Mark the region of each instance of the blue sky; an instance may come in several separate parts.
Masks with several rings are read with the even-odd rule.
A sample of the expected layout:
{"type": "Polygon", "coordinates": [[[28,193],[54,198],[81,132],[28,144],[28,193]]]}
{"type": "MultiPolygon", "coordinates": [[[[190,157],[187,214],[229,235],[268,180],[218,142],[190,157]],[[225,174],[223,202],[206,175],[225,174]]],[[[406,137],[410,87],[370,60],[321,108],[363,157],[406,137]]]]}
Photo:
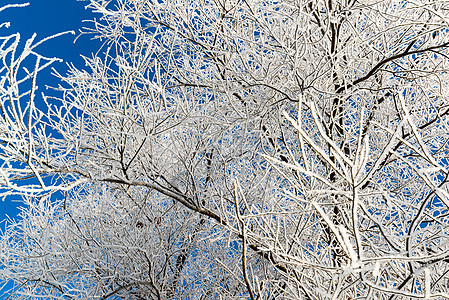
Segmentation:
{"type": "MultiPolygon", "coordinates": [[[[1,0],[0,5],[25,3],[29,2],[29,6],[22,8],[10,8],[5,10],[0,13],[0,23],[7,22],[11,23],[10,28],[0,28],[0,34],[5,35],[20,32],[22,44],[35,33],[37,33],[36,41],[40,40],[46,37],[64,31],[73,30],[77,33],[74,35],[65,35],[49,41],[36,48],[37,52],[48,57],[59,57],[65,61],[62,63],[56,63],[52,66],[57,69],[61,74],[65,74],[66,70],[66,62],[72,62],[77,66],[82,68],[84,64],[80,54],[88,56],[100,45],[98,41],[91,40],[91,36],[84,35],[80,37],[74,42],[75,37],[79,34],[79,29],[83,27],[89,27],[91,23],[82,21],[96,16],[84,8],[89,1],[65,0],[1,0]]],[[[15,202],[13,198],[0,203],[0,221],[6,218],[7,215],[13,217],[17,215],[20,202],[15,202]]],[[[38,75],[38,85],[42,92],[45,85],[56,86],[59,81],[51,75],[51,69],[47,69],[38,75]]]]}

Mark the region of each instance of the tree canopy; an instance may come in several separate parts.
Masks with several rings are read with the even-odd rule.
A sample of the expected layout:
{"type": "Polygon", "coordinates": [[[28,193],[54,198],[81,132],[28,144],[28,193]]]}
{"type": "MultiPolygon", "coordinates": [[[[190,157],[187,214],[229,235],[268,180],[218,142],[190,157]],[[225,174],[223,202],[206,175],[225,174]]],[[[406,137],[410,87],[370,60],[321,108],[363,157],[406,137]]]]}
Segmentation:
{"type": "Polygon", "coordinates": [[[20,195],[27,205],[17,222],[9,224],[0,240],[0,279],[13,284],[10,299],[412,299],[449,298],[448,182],[449,100],[449,2],[428,0],[337,0],[90,0],[88,6],[100,15],[82,33],[104,41],[102,48],[85,59],[85,66],[71,66],[67,74],[54,73],[62,80],[55,97],[43,94],[42,103],[38,103],[36,79],[40,70],[53,62],[33,51],[36,41],[29,39],[20,55],[17,35],[1,37],[0,102],[0,196],[20,195]],[[35,57],[34,70],[21,69],[24,57],[35,57]]]}

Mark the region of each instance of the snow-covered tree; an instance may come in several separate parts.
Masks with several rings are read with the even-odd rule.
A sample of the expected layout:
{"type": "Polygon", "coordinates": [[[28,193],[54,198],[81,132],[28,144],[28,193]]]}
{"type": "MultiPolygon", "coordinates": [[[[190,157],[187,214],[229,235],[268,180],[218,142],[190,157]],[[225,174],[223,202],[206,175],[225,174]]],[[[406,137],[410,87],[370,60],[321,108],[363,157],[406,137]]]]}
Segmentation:
{"type": "MultiPolygon", "coordinates": [[[[84,33],[104,41],[102,48],[85,60],[86,66],[72,66],[68,74],[60,74],[59,97],[44,97],[47,104],[43,111],[34,105],[35,84],[23,92],[6,51],[3,57],[0,132],[1,196],[21,195],[27,205],[18,222],[8,226],[1,239],[0,278],[14,283],[11,299],[392,299],[449,298],[449,192],[447,187],[449,139],[449,1],[424,0],[342,0],[334,1],[312,0],[90,0],[89,7],[100,15],[84,33]]],[[[33,83],[40,64],[24,78],[33,83]]]]}

